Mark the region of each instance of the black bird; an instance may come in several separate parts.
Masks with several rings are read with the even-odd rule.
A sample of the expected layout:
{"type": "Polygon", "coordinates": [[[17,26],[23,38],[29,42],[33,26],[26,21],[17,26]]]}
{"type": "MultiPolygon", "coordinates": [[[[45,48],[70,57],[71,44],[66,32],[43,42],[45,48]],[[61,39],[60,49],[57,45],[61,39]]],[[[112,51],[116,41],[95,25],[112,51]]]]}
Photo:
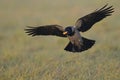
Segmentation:
{"type": "Polygon", "coordinates": [[[85,16],[80,18],[76,21],[75,26],[68,26],[64,29],[62,26],[58,25],[47,25],[35,27],[32,27],[28,26],[28,29],[25,29],[26,33],[28,33],[28,35],[36,36],[39,35],[52,35],[62,37],[69,38],[70,42],[68,44],[64,49],[64,50],[72,52],[81,52],[86,50],[90,48],[94,45],[95,41],[96,40],[92,40],[82,37],[79,32],[84,32],[88,30],[97,22],[98,22],[106,17],[111,15],[114,11],[112,10],[114,10],[113,6],[108,6],[108,4],[106,4],[106,5],[99,9],[85,16]]]}

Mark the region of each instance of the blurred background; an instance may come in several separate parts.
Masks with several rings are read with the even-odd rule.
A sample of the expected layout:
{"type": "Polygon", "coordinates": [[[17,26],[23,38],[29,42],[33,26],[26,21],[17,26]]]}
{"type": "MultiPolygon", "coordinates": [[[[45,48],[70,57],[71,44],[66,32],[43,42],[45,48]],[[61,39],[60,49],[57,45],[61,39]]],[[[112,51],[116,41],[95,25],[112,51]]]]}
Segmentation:
{"type": "Polygon", "coordinates": [[[84,0],[51,0],[53,1],[47,0],[0,0],[0,80],[120,80],[120,25],[120,21],[119,23],[120,17],[120,0],[90,0],[92,1],[84,0]],[[84,33],[80,33],[87,38],[96,40],[96,44],[90,49],[81,53],[73,53],[67,52],[63,50],[66,45],[68,44],[68,39],[53,36],[43,37],[45,36],[32,37],[27,35],[24,30],[27,26],[37,26],[49,24],[58,24],[63,26],[74,25],[75,21],[79,18],[90,13],[96,9],[103,7],[107,2],[110,6],[113,5],[115,9],[115,11],[112,16],[106,18],[100,22],[96,24],[88,31],[84,33]]]}

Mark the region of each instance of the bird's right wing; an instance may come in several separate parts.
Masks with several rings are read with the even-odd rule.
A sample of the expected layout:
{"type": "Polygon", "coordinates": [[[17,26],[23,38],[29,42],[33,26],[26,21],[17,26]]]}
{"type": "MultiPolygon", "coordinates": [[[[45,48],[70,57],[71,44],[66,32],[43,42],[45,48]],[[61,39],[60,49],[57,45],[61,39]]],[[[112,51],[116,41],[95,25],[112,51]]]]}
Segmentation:
{"type": "Polygon", "coordinates": [[[45,26],[32,27],[28,26],[27,30],[26,28],[25,30],[27,34],[28,32],[28,35],[36,36],[39,35],[52,35],[61,37],[65,37],[67,36],[63,35],[64,30],[62,26],[56,25],[43,25],[45,26]]]}

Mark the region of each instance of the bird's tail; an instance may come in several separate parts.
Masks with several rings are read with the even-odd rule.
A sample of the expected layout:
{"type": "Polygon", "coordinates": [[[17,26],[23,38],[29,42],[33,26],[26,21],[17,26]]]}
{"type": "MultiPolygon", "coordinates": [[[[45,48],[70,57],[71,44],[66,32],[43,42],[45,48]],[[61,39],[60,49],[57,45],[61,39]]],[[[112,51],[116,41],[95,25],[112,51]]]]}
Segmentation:
{"type": "Polygon", "coordinates": [[[80,49],[79,46],[76,46],[70,42],[68,44],[64,49],[64,50],[72,52],[81,52],[86,50],[90,48],[95,44],[95,40],[92,40],[82,37],[83,42],[83,46],[82,44],[80,49]]]}

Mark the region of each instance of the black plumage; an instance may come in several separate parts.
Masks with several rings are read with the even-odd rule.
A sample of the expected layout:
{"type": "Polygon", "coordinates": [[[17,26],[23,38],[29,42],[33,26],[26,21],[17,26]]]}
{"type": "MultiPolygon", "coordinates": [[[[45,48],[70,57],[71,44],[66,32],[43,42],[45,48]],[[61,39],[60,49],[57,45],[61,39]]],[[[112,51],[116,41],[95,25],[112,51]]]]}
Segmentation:
{"type": "Polygon", "coordinates": [[[64,49],[64,50],[74,52],[81,52],[86,50],[90,48],[94,45],[95,41],[96,40],[92,40],[82,37],[82,38],[84,42],[83,41],[84,46],[83,44],[80,49],[75,45],[73,45],[70,41],[68,44],[64,49]]]}
{"type": "Polygon", "coordinates": [[[28,26],[27,25],[28,29],[25,29],[26,33],[28,33],[28,35],[36,36],[39,35],[54,35],[62,37],[66,37],[66,35],[63,35],[64,30],[62,26],[56,25],[43,25],[45,26],[33,27],[28,26]]]}
{"type": "Polygon", "coordinates": [[[115,12],[113,11],[114,9],[112,6],[108,7],[107,6],[108,4],[105,5],[105,6],[98,10],[96,10],[93,12],[85,16],[78,19],[75,25],[79,31],[84,32],[88,30],[97,22],[98,22],[106,17],[111,15],[111,13],[115,12]]]}
{"type": "Polygon", "coordinates": [[[75,26],[68,26],[64,29],[62,26],[58,25],[47,25],[35,27],[30,27],[29,25],[27,29],[25,29],[26,33],[28,33],[28,35],[36,36],[41,35],[50,35],[62,37],[66,38],[67,37],[70,41],[66,47],[65,46],[64,50],[72,52],[81,52],[89,49],[95,44],[95,40],[93,40],[82,37],[80,33],[78,32],[84,32],[90,29],[94,24],[107,17],[108,16],[110,16],[114,11],[112,10],[114,10],[113,6],[108,6],[110,7],[106,6],[109,4],[106,4],[106,5],[99,9],[85,16],[80,18],[76,21],[75,26]]]}

